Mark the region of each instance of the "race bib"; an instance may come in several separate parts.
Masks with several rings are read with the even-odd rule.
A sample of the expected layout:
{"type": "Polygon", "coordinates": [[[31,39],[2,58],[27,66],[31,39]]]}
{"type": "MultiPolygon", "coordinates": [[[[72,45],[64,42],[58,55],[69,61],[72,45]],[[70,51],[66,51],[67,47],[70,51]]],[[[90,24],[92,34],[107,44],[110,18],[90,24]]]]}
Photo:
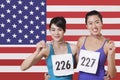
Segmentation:
{"type": "Polygon", "coordinates": [[[53,71],[55,76],[63,76],[70,75],[74,73],[73,66],[73,59],[72,54],[70,54],[66,53],[68,54],[56,55],[52,55],[52,59],[53,71]]]}
{"type": "Polygon", "coordinates": [[[98,70],[98,65],[100,54],[100,52],[97,52],[85,50],[80,50],[79,57],[78,65],[77,66],[77,70],[88,73],[96,74],[97,68],[98,70]]]}

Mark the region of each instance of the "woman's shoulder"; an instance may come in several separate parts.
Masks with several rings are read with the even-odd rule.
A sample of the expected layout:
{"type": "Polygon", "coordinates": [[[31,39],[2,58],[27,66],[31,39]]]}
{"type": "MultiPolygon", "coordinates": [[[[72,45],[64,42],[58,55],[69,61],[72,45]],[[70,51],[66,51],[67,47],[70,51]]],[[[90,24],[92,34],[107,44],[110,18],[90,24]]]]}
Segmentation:
{"type": "Polygon", "coordinates": [[[78,41],[82,41],[87,37],[89,36],[82,36],[80,37],[79,37],[78,41]]]}

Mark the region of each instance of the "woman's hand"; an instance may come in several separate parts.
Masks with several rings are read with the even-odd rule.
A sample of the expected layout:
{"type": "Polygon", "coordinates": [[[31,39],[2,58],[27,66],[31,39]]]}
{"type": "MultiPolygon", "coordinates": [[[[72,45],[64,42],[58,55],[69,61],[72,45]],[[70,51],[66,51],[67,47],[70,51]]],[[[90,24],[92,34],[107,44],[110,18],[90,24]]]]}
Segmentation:
{"type": "Polygon", "coordinates": [[[45,41],[41,40],[43,41],[38,42],[36,45],[36,52],[38,52],[39,53],[42,49],[46,47],[46,45],[45,41]]]}
{"type": "Polygon", "coordinates": [[[108,54],[112,55],[113,54],[115,53],[115,45],[113,41],[109,41],[108,44],[108,54]]]}
{"type": "Polygon", "coordinates": [[[44,77],[45,79],[43,80],[49,80],[50,77],[47,72],[46,74],[45,72],[44,77]]]}

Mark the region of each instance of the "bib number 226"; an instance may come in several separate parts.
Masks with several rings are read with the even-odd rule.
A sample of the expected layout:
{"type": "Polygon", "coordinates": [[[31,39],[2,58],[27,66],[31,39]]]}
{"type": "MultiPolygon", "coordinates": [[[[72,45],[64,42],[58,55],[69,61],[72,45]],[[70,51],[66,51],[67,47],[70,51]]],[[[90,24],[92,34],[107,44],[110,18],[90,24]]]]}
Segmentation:
{"type": "Polygon", "coordinates": [[[68,60],[69,61],[64,62],[66,61],[56,61],[55,65],[56,63],[56,70],[61,70],[70,69],[71,67],[70,61],[68,60]]]}

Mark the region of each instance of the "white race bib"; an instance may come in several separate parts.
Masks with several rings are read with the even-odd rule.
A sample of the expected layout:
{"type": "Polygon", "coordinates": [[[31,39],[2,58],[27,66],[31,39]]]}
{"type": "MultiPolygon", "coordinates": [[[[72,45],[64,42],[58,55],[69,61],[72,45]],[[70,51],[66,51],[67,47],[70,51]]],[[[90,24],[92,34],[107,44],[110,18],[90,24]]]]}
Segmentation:
{"type": "Polygon", "coordinates": [[[57,55],[52,55],[52,60],[53,68],[53,72],[55,76],[63,76],[70,75],[74,73],[73,66],[73,59],[72,54],[68,54],[67,52],[67,54],[57,55]]]}
{"type": "Polygon", "coordinates": [[[77,70],[82,71],[88,73],[96,74],[97,68],[98,70],[98,65],[100,54],[100,52],[97,52],[85,50],[80,50],[79,57],[78,65],[77,66],[77,70]]]}

